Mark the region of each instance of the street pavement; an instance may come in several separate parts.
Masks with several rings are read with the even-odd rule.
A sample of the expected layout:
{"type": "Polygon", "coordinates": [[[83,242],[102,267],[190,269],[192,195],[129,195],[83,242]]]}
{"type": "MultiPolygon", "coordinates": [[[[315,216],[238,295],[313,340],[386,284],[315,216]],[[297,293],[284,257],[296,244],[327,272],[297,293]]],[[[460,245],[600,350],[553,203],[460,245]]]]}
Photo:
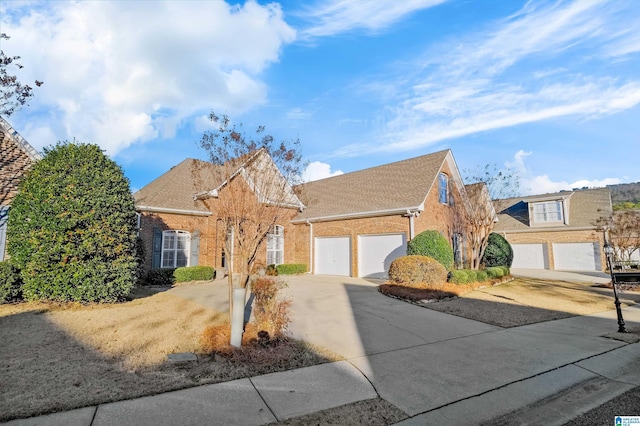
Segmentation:
{"type": "MultiPolygon", "coordinates": [[[[287,277],[287,294],[293,298],[292,336],[327,348],[345,357],[344,361],[188,389],[44,416],[13,421],[9,425],[115,425],[266,424],[378,396],[392,403],[409,416],[401,425],[460,424],[490,424],[500,418],[508,424],[562,424],[615,396],[640,385],[640,343],[618,334],[615,311],[545,322],[507,329],[434,311],[386,297],[377,292],[376,284],[361,279],[323,276],[287,277]]],[[[226,293],[226,285],[217,281],[211,285],[177,287],[169,292],[213,308],[226,293]]],[[[636,305],[623,310],[628,329],[640,329],[640,307],[636,305]]],[[[607,279],[570,273],[565,280],[607,279]]],[[[547,275],[541,278],[557,279],[558,275],[547,275]]]]}

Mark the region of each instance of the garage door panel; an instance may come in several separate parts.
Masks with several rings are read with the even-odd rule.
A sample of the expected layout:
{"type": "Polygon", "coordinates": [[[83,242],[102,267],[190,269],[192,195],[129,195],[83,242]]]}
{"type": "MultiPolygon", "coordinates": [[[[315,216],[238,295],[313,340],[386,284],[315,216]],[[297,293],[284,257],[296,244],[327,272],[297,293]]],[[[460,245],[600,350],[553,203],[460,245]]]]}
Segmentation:
{"type": "Polygon", "coordinates": [[[559,270],[571,270],[596,271],[601,269],[600,258],[600,245],[596,242],[591,242],[587,243],[553,243],[554,265],[554,269],[559,270]]]}
{"type": "Polygon", "coordinates": [[[351,276],[351,237],[316,237],[314,245],[315,251],[314,261],[316,274],[330,275],[351,276]]]}
{"type": "Polygon", "coordinates": [[[407,243],[405,234],[384,234],[382,235],[360,235],[358,238],[358,272],[360,277],[377,278],[387,278],[389,267],[392,261],[399,257],[406,255],[407,243]]]}
{"type": "Polygon", "coordinates": [[[546,245],[537,243],[535,244],[512,244],[513,254],[513,259],[512,268],[535,269],[548,269],[548,255],[546,245]]]}

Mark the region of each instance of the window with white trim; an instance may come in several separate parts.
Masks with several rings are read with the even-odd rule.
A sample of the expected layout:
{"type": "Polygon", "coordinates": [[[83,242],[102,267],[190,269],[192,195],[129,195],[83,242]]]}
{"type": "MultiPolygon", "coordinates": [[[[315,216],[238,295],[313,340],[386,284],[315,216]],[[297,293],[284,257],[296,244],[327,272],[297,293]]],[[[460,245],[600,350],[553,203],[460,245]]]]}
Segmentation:
{"type": "Polygon", "coordinates": [[[283,226],[278,225],[274,225],[271,231],[267,236],[267,265],[273,264],[278,265],[284,263],[284,230],[283,226]]]}
{"type": "Polygon", "coordinates": [[[445,173],[440,173],[438,177],[438,184],[439,202],[443,204],[449,204],[449,192],[448,177],[445,173]]]}
{"type": "Polygon", "coordinates": [[[541,202],[533,204],[533,219],[534,223],[563,223],[563,210],[562,201],[558,200],[558,201],[541,202]]]}
{"type": "Polygon", "coordinates": [[[185,231],[168,230],[162,232],[162,247],[161,268],[175,268],[189,266],[191,236],[189,232],[185,231]]]}

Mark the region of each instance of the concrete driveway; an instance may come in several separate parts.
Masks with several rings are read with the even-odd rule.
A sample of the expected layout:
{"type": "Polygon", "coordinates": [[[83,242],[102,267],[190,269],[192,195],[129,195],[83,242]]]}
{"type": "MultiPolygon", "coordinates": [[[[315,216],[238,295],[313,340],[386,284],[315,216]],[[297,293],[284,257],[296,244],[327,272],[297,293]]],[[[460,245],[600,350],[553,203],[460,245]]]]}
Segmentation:
{"type": "MultiPolygon", "coordinates": [[[[601,337],[616,330],[615,312],[611,311],[589,316],[576,317],[507,329],[427,309],[389,298],[377,292],[377,285],[361,279],[325,276],[286,277],[287,293],[293,298],[293,320],[290,331],[297,338],[326,347],[345,357],[368,378],[382,398],[394,404],[411,416],[422,419],[417,424],[428,418],[434,420],[445,410],[455,418],[451,411],[451,405],[478,403],[478,421],[521,407],[524,400],[531,403],[591,378],[595,374],[574,366],[583,360],[626,346],[625,342],[601,337]]],[[[628,327],[640,327],[640,309],[634,307],[624,310],[628,327]]],[[[640,367],[640,351],[637,344],[638,358],[632,369],[640,367]]],[[[634,380],[640,384],[640,373],[634,380]]]]}
{"type": "MultiPolygon", "coordinates": [[[[582,402],[603,401],[640,384],[640,345],[605,337],[617,331],[615,310],[510,328],[504,328],[427,309],[384,296],[377,291],[377,284],[357,278],[305,275],[283,278],[289,284],[285,292],[293,299],[291,332],[294,337],[325,347],[343,356],[365,376],[381,397],[395,405],[411,417],[405,424],[478,424],[582,384],[597,381],[597,386],[586,386],[590,391],[577,398],[582,402]],[[619,363],[612,363],[613,354],[621,354],[619,363]]],[[[173,294],[219,309],[225,309],[227,294],[226,281],[218,280],[211,284],[178,287],[170,290],[173,294]]],[[[627,327],[640,329],[640,309],[638,305],[623,309],[627,327]]],[[[559,424],[572,418],[570,409],[543,424],[559,424]]],[[[491,311],[493,306],[487,303],[486,310],[491,311]]]]}

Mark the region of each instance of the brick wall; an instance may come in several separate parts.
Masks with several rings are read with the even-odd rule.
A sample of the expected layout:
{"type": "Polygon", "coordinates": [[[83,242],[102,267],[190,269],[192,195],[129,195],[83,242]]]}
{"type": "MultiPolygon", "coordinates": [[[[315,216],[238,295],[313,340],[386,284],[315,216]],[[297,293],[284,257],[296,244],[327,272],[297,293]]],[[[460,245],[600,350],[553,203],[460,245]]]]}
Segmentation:
{"type": "Polygon", "coordinates": [[[10,205],[17,192],[20,181],[25,172],[30,169],[33,163],[29,156],[2,131],[0,130],[0,159],[0,206],[5,206],[10,205]]]}

